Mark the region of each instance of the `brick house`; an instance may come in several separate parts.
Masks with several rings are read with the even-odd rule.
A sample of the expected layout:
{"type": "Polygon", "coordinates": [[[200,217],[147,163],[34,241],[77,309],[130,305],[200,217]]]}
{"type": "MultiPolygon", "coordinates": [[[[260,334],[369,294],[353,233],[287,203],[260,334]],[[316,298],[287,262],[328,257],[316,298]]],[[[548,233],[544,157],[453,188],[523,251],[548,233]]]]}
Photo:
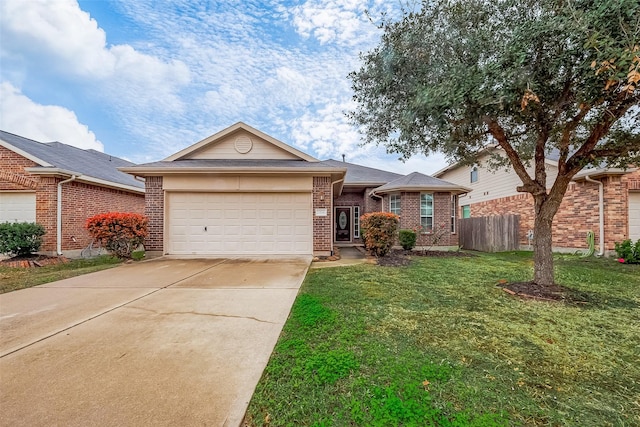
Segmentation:
{"type": "MultiPolygon", "coordinates": [[[[589,231],[594,231],[596,243],[601,253],[613,251],[615,243],[629,238],[635,241],[640,238],[640,170],[636,168],[624,170],[612,168],[593,168],[583,170],[576,175],[570,184],[562,203],[554,219],[553,227],[553,240],[554,250],[563,251],[574,251],[588,248],[586,236],[589,231]]],[[[490,171],[486,164],[490,155],[486,154],[474,166],[450,165],[433,175],[461,185],[469,186],[473,191],[459,197],[459,204],[463,217],[477,217],[508,214],[520,214],[520,245],[529,245],[529,237],[534,225],[534,210],[533,197],[528,193],[518,193],[515,188],[522,183],[512,168],[490,171]]],[[[557,155],[551,153],[546,160],[547,182],[549,188],[557,175],[557,155]]]]}
{"type": "Polygon", "coordinates": [[[46,232],[41,250],[45,254],[63,253],[68,256],[75,256],[92,241],[84,226],[86,219],[96,214],[114,211],[144,213],[144,182],[120,171],[116,168],[133,164],[128,161],[93,150],[84,150],[58,142],[42,143],[0,130],[0,222],[36,222],[44,226],[46,232]]]}
{"type": "Polygon", "coordinates": [[[336,245],[361,244],[359,218],[366,213],[384,210],[400,214],[402,227],[417,228],[423,225],[419,245],[428,242],[434,226],[441,223],[446,227],[446,237],[440,244],[457,245],[455,227],[455,199],[458,194],[466,192],[468,188],[418,174],[404,176],[382,170],[334,160],[320,161],[243,123],[237,123],[159,162],[119,168],[128,173],[145,177],[146,189],[146,213],[150,220],[151,236],[145,244],[147,251],[176,255],[330,255],[336,245]]]}

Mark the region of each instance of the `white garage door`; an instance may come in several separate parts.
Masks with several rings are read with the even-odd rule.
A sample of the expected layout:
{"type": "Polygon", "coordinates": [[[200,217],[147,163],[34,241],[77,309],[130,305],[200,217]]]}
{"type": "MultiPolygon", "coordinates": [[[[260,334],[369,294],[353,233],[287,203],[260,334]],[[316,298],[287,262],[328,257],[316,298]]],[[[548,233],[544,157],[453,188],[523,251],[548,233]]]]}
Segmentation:
{"type": "Polygon", "coordinates": [[[640,192],[629,192],[629,238],[634,242],[640,239],[640,192]]]}
{"type": "Polygon", "coordinates": [[[0,223],[7,222],[35,222],[36,218],[36,198],[35,193],[0,192],[0,223]]]}
{"type": "Polygon", "coordinates": [[[173,254],[242,255],[296,254],[312,254],[312,202],[310,193],[177,193],[168,193],[167,227],[168,235],[168,253],[173,254]]]}

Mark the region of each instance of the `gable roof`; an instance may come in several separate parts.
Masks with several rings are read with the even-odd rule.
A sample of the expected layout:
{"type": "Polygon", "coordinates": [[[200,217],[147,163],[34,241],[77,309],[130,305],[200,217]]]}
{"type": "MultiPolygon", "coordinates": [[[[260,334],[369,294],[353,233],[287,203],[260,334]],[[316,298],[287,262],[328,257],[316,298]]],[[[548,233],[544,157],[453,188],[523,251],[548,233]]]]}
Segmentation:
{"type": "Polygon", "coordinates": [[[91,149],[85,150],[58,142],[42,143],[7,132],[0,130],[0,145],[36,163],[38,166],[27,168],[28,172],[35,174],[55,174],[69,176],[76,175],[79,180],[101,185],[119,188],[140,193],[144,192],[144,183],[125,173],[121,172],[116,168],[135,165],[129,161],[91,149]]]}
{"type": "Polygon", "coordinates": [[[344,182],[346,186],[378,186],[403,176],[400,174],[395,173],[373,168],[331,159],[320,162],[332,167],[345,168],[347,170],[344,182]]]}
{"type": "Polygon", "coordinates": [[[471,191],[472,189],[417,172],[414,172],[408,175],[403,176],[373,190],[371,194],[382,194],[400,191],[429,191],[450,192],[459,194],[471,191]]]}
{"type": "Polygon", "coordinates": [[[319,162],[315,158],[280,141],[242,122],[239,122],[188,147],[164,159],[165,161],[186,160],[189,155],[202,150],[209,146],[215,145],[225,138],[234,134],[240,131],[244,131],[255,136],[280,149],[292,155],[297,159],[312,162],[319,162]]]}

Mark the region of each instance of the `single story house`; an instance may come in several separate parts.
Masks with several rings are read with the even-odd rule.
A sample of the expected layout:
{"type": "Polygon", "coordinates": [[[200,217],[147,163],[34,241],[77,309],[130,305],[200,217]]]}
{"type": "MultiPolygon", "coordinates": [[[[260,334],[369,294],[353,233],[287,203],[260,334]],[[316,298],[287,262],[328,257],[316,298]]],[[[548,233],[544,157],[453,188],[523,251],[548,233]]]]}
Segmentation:
{"type": "MultiPolygon", "coordinates": [[[[635,241],[640,238],[640,170],[636,168],[622,169],[601,167],[585,169],[576,174],[568,188],[562,203],[554,219],[553,228],[553,246],[556,251],[574,251],[588,248],[586,237],[591,230],[595,235],[596,244],[603,254],[614,250],[615,243],[628,239],[635,241]]],[[[489,154],[484,153],[475,165],[469,166],[453,164],[435,173],[434,176],[472,189],[468,193],[459,197],[459,203],[463,218],[511,214],[520,215],[520,245],[529,245],[532,236],[535,216],[533,197],[528,193],[518,193],[515,188],[523,184],[512,168],[502,168],[495,171],[489,169],[487,165],[489,154]]],[[[553,151],[546,157],[547,187],[551,188],[558,171],[558,153],[553,151]]],[[[533,164],[528,172],[533,174],[533,164]]]]}
{"type": "Polygon", "coordinates": [[[457,245],[457,236],[455,230],[457,196],[469,188],[416,173],[406,176],[336,160],[321,161],[260,131],[240,122],[178,152],[162,161],[120,168],[120,170],[146,179],[146,213],[150,221],[150,236],[145,245],[146,251],[176,255],[308,255],[329,256],[336,245],[361,244],[360,218],[363,214],[383,210],[399,214],[402,228],[421,228],[418,244],[428,244],[438,227],[445,228],[445,236],[438,242],[442,245],[457,245]]]}
{"type": "Polygon", "coordinates": [[[114,211],[144,213],[144,182],[118,170],[117,167],[132,166],[131,162],[94,150],[85,150],[58,142],[42,143],[0,130],[0,222],[36,222],[46,228],[41,252],[48,254],[63,253],[68,256],[77,256],[92,240],[84,227],[86,219],[96,214],[114,211]]]}

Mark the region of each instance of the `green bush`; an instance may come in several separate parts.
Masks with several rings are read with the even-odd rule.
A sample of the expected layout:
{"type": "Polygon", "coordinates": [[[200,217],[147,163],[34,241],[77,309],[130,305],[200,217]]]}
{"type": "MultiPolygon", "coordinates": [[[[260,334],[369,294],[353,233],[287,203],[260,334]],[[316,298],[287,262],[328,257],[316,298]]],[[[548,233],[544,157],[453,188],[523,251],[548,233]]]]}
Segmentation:
{"type": "Polygon", "coordinates": [[[376,256],[385,256],[390,250],[394,241],[399,221],[399,217],[395,214],[383,212],[375,212],[366,214],[361,217],[361,228],[363,231],[363,238],[366,249],[376,256]]]}
{"type": "Polygon", "coordinates": [[[630,239],[627,239],[620,243],[615,243],[615,250],[617,254],[618,261],[623,263],[632,264],[640,264],[640,238],[634,245],[630,239]]]}
{"type": "Polygon", "coordinates": [[[21,223],[4,223],[0,224],[0,253],[11,255],[20,256],[28,255],[36,252],[40,249],[42,242],[42,237],[45,233],[45,229],[41,224],[23,222],[21,223]]]}
{"type": "Polygon", "coordinates": [[[402,246],[404,250],[412,250],[416,245],[417,235],[415,231],[408,229],[401,229],[398,236],[399,242],[401,246],[402,246]]]}

